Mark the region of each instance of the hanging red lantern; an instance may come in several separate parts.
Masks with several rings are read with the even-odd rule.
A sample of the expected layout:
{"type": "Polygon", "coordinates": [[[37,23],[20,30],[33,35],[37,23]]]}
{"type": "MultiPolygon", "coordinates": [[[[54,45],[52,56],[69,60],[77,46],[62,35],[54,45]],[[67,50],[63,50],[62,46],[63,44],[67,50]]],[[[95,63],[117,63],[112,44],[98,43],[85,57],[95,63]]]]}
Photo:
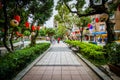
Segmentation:
{"type": "Polygon", "coordinates": [[[17,31],[16,34],[18,37],[20,33],[17,31]]]}
{"type": "Polygon", "coordinates": [[[32,31],[35,31],[36,29],[36,27],[34,26],[32,26],[32,31]]]}
{"type": "Polygon", "coordinates": [[[40,30],[40,26],[37,26],[37,30],[40,30]]]}
{"type": "Polygon", "coordinates": [[[22,37],[24,35],[22,34],[17,31],[16,34],[17,36],[22,37]]]}
{"type": "Polygon", "coordinates": [[[72,32],[73,35],[75,35],[75,32],[72,32]]]}
{"type": "Polygon", "coordinates": [[[92,25],[90,23],[86,26],[88,26],[88,28],[92,25]]]}
{"type": "Polygon", "coordinates": [[[10,21],[11,26],[16,27],[20,24],[19,23],[17,20],[14,19],[10,21]]]}
{"type": "Polygon", "coordinates": [[[20,37],[23,37],[23,34],[19,34],[20,37]]]}
{"type": "Polygon", "coordinates": [[[97,19],[96,17],[95,22],[98,23],[99,21],[98,17],[97,19]]]}
{"type": "Polygon", "coordinates": [[[29,22],[25,22],[25,27],[28,28],[29,28],[30,24],[29,22]]]}
{"type": "Polygon", "coordinates": [[[19,22],[20,22],[20,16],[19,15],[15,15],[14,18],[16,20],[19,22]]]}

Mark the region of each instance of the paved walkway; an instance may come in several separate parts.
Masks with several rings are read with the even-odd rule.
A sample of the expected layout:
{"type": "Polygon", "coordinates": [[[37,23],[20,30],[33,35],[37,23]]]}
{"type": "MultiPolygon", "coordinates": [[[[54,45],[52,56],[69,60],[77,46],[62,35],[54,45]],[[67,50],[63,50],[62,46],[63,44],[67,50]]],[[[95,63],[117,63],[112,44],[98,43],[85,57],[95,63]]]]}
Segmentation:
{"type": "Polygon", "coordinates": [[[49,52],[47,52],[45,56],[34,65],[22,79],[23,80],[101,80],[90,68],[85,65],[87,64],[85,64],[75,55],[73,53],[67,46],[67,45],[62,42],[61,41],[58,45],[58,43],[53,44],[52,47],[49,52]]]}

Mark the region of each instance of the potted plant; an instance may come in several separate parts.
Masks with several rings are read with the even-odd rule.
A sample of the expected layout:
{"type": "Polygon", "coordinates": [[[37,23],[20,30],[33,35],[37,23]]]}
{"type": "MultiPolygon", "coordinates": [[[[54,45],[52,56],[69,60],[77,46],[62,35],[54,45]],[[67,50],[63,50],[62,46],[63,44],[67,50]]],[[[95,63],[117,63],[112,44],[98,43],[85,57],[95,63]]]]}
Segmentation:
{"type": "Polygon", "coordinates": [[[108,59],[109,61],[108,65],[111,71],[115,73],[116,75],[120,76],[120,44],[114,43],[110,43],[112,44],[108,44],[106,47],[106,54],[108,55],[108,59]]]}

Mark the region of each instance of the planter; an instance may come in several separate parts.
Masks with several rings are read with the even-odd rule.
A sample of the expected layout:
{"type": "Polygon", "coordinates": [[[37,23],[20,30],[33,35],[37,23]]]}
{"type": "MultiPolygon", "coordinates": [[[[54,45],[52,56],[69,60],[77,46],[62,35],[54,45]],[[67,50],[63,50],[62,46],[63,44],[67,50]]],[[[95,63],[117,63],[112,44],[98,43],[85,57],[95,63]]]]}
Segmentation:
{"type": "Polygon", "coordinates": [[[116,75],[120,77],[120,66],[112,65],[113,64],[108,64],[108,65],[110,69],[110,71],[111,71],[116,74],[116,75]]]}

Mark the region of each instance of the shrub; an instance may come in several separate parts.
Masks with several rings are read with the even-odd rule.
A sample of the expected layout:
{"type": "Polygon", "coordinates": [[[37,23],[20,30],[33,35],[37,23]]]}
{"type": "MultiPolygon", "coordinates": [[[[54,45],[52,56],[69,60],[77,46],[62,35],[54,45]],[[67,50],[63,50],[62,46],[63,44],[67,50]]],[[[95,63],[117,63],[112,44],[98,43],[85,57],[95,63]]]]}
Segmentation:
{"type": "Polygon", "coordinates": [[[108,57],[109,62],[110,64],[114,64],[115,65],[120,64],[120,44],[114,43],[110,43],[112,44],[107,44],[105,47],[105,51],[108,57]]]}
{"type": "Polygon", "coordinates": [[[12,53],[8,53],[10,54],[3,56],[5,57],[0,58],[0,80],[10,80],[20,71],[24,68],[32,61],[38,56],[44,52],[45,50],[49,48],[50,44],[48,43],[42,43],[38,44],[36,46],[32,47],[28,47],[21,50],[18,50],[12,53]]]}
{"type": "Polygon", "coordinates": [[[78,41],[74,41],[66,40],[68,41],[64,41],[70,45],[74,46],[79,47],[79,53],[80,53],[87,58],[93,61],[96,61],[101,62],[105,60],[105,55],[104,57],[105,53],[103,51],[103,47],[101,46],[96,45],[89,43],[82,42],[78,41]]]}

